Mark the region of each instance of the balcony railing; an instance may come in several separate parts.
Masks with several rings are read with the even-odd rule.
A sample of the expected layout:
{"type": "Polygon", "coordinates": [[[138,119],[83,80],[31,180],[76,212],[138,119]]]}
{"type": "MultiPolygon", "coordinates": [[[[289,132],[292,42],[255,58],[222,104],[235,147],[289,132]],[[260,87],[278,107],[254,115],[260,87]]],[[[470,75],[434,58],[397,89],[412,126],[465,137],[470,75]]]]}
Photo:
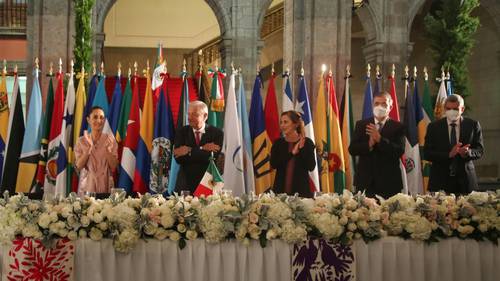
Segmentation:
{"type": "Polygon", "coordinates": [[[27,9],[27,0],[0,0],[0,35],[26,35],[27,9]]]}

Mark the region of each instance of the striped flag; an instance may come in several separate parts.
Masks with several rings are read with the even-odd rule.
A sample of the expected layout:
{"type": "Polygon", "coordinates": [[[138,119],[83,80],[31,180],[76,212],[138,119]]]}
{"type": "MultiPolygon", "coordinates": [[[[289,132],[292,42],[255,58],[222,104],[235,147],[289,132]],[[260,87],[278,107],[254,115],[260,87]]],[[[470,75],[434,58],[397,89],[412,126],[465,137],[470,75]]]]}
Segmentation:
{"type": "Polygon", "coordinates": [[[162,194],[167,195],[170,167],[172,159],[173,137],[173,118],[168,101],[162,87],[161,87],[156,111],[151,156],[151,161],[150,182],[149,189],[151,193],[162,194]]]}
{"type": "Polygon", "coordinates": [[[226,100],[226,107],[224,125],[224,142],[223,149],[225,157],[224,166],[224,180],[228,188],[232,190],[234,196],[240,196],[245,193],[245,182],[243,170],[243,152],[242,147],[243,145],[241,127],[239,120],[237,109],[235,87],[235,75],[234,71],[230,76],[230,80],[226,100]]]}
{"type": "Polygon", "coordinates": [[[0,184],[2,180],[3,170],[3,166],[5,159],[4,157],[5,153],[5,149],[8,136],[9,111],[9,106],[7,89],[6,84],[6,72],[2,70],[2,76],[0,82],[0,184]]]}
{"type": "Polygon", "coordinates": [[[265,120],[261,96],[262,82],[260,74],[259,73],[256,77],[253,89],[249,116],[250,134],[252,140],[253,156],[253,165],[255,180],[255,190],[256,194],[260,194],[271,188],[273,184],[274,172],[271,167],[270,162],[270,153],[272,144],[265,129],[265,120]]]}
{"type": "Polygon", "coordinates": [[[369,75],[367,75],[366,80],[366,84],[364,97],[364,101],[362,115],[362,119],[372,118],[373,116],[373,94],[372,90],[371,79],[369,75]]]}
{"type": "MultiPolygon", "coordinates": [[[[179,129],[189,124],[188,121],[189,94],[189,89],[188,85],[187,72],[183,71],[181,74],[183,80],[183,84],[181,92],[181,96],[177,120],[176,129],[179,129]]],[[[172,157],[170,168],[171,167],[170,173],[170,177],[168,185],[168,193],[171,194],[174,192],[177,182],[178,174],[180,170],[180,166],[178,162],[172,157]]]]}
{"type": "Polygon", "coordinates": [[[120,112],[122,100],[121,80],[121,76],[117,76],[116,79],[115,86],[112,98],[111,104],[109,108],[109,114],[107,119],[109,120],[109,124],[111,128],[113,135],[116,135],[117,127],[118,129],[118,124],[120,117],[120,112]]]}
{"type": "Polygon", "coordinates": [[[405,149],[405,165],[407,178],[408,190],[411,195],[422,194],[423,192],[423,180],[421,166],[419,145],[418,138],[418,125],[423,119],[423,115],[418,96],[418,84],[416,79],[414,83],[414,91],[412,95],[408,80],[405,81],[406,95],[406,100],[404,122],[407,129],[405,149]]]}
{"type": "Polygon", "coordinates": [[[129,75],[127,82],[124,93],[121,103],[118,123],[116,132],[115,136],[119,147],[119,159],[121,159],[123,143],[126,137],[127,129],[127,125],[131,108],[132,98],[131,78],[129,75]]]}
{"type": "Polygon", "coordinates": [[[327,124],[327,111],[325,91],[324,76],[324,72],[320,76],[319,81],[318,92],[316,106],[316,112],[313,119],[314,129],[314,133],[316,144],[317,158],[321,191],[325,193],[329,193],[333,192],[333,186],[330,186],[329,173],[329,168],[328,158],[330,154],[329,149],[328,143],[327,124]]]}
{"type": "MultiPolygon", "coordinates": [[[[79,136],[83,136],[83,132],[88,129],[88,124],[86,118],[88,116],[93,105],[93,100],[94,100],[97,89],[97,87],[99,83],[99,76],[97,75],[93,75],[89,84],[89,91],[85,105],[84,111],[83,112],[83,116],[81,124],[81,128],[79,134],[79,136]]],[[[74,139],[77,140],[78,138],[74,139]]]]}
{"type": "MultiPolygon", "coordinates": [[[[74,112],[73,133],[70,143],[72,144],[71,148],[73,148],[74,144],[79,140],[83,119],[87,119],[84,115],[87,99],[85,89],[85,76],[83,72],[82,72],[77,75],[77,77],[79,80],[77,89],[76,94],[75,108],[74,112]]],[[[69,163],[69,167],[71,167],[71,192],[78,192],[78,177],[77,173],[73,170],[74,161],[75,157],[73,151],[70,154],[69,163]]]]}
{"type": "MultiPolygon", "coordinates": [[[[424,118],[429,123],[434,120],[432,104],[427,74],[426,73],[424,83],[424,91],[422,99],[422,106],[423,110],[424,118]]],[[[432,163],[423,159],[422,157],[422,168],[424,189],[424,193],[426,193],[428,189],[429,178],[430,176],[430,171],[432,163]]],[[[421,156],[422,156],[422,148],[425,144],[425,137],[428,123],[424,125],[419,125],[419,142],[421,150],[421,156]],[[425,126],[425,128],[422,127],[425,126]]]]}
{"type": "Polygon", "coordinates": [[[330,182],[330,188],[334,190],[337,194],[342,194],[346,184],[346,179],[344,154],[343,150],[339,111],[338,106],[332,73],[330,72],[326,79],[328,97],[327,118],[328,125],[327,144],[329,148],[328,165],[329,163],[329,180],[334,182],[330,182]]]}
{"type": "Polygon", "coordinates": [[[72,131],[75,102],[75,98],[74,77],[73,70],[71,70],[71,74],[68,81],[66,97],[64,109],[64,116],[62,121],[60,139],[57,163],[57,173],[55,194],[67,195],[71,189],[71,186],[67,180],[71,179],[70,173],[72,169],[69,164],[73,161],[69,161],[73,153],[72,146],[73,146],[70,142],[73,130],[72,131]]]}
{"type": "Polygon", "coordinates": [[[40,153],[38,165],[35,180],[35,185],[32,192],[37,193],[41,192],[44,186],[46,174],[46,163],[48,159],[48,146],[50,134],[51,126],[52,113],[54,104],[54,93],[53,89],[52,76],[49,81],[47,96],[46,101],[45,112],[43,117],[42,132],[41,140],[40,145],[40,153]]]}
{"type": "Polygon", "coordinates": [[[215,71],[210,69],[208,73],[211,78],[212,78],[211,93],[209,109],[208,120],[208,124],[214,126],[218,128],[223,128],[223,123],[222,114],[224,111],[224,92],[222,79],[226,77],[225,71],[217,69],[216,67],[215,71]]]}
{"type": "Polygon", "coordinates": [[[272,143],[273,143],[280,138],[281,134],[279,126],[279,118],[275,86],[274,82],[275,76],[274,71],[271,75],[269,82],[267,94],[264,107],[265,121],[266,130],[269,137],[272,143]]]}
{"type": "Polygon", "coordinates": [[[13,92],[12,95],[13,99],[11,104],[11,108],[9,114],[7,137],[3,173],[1,187],[2,192],[7,190],[12,194],[15,190],[18,171],[18,163],[22,148],[23,138],[25,131],[25,127],[24,118],[21,100],[21,96],[17,74],[15,72],[13,92]]]}
{"type": "Polygon", "coordinates": [[[349,83],[350,75],[345,77],[345,86],[341,104],[340,112],[341,116],[341,130],[343,151],[345,167],[345,186],[348,190],[352,190],[353,184],[354,164],[354,160],[349,152],[348,147],[351,142],[351,138],[353,131],[354,123],[352,113],[352,103],[351,98],[350,87],[349,83]]]}
{"type": "Polygon", "coordinates": [[[58,172],[57,161],[58,157],[61,133],[62,123],[64,111],[64,93],[63,84],[64,74],[59,71],[56,75],[57,83],[52,114],[51,122],[51,126],[48,145],[48,152],[46,167],[46,175],[44,183],[44,193],[46,194],[55,195],[55,188],[56,180],[58,172]]]}
{"type": "Polygon", "coordinates": [[[42,118],[43,114],[42,109],[42,98],[39,80],[39,69],[37,68],[34,73],[33,78],[33,83],[32,92],[30,97],[29,112],[28,112],[26,129],[24,135],[21,153],[19,161],[19,169],[17,179],[16,192],[21,192],[25,193],[30,192],[35,175],[40,154],[40,144],[42,133],[42,118]]]}
{"type": "Polygon", "coordinates": [[[134,75],[134,82],[131,105],[127,125],[127,132],[124,140],[124,144],[121,161],[118,183],[118,187],[124,188],[129,195],[132,191],[136,162],[136,152],[140,131],[140,109],[139,102],[138,77],[134,75]]]}
{"type": "MultiPolygon", "coordinates": [[[[299,91],[297,99],[296,107],[296,111],[300,113],[305,127],[305,136],[309,138],[315,143],[314,129],[312,117],[306,84],[305,79],[303,73],[299,77],[299,91]]],[[[314,170],[309,172],[310,181],[310,185],[311,191],[320,191],[319,179],[318,170],[318,165],[315,165],[314,170]]],[[[314,157],[316,163],[317,159],[316,151],[314,151],[314,157]]]]}
{"type": "Polygon", "coordinates": [[[293,93],[291,89],[290,80],[289,78],[290,74],[288,70],[283,73],[282,78],[283,76],[283,85],[282,106],[282,112],[285,112],[290,110],[294,110],[295,106],[294,104],[293,93]]]}
{"type": "Polygon", "coordinates": [[[222,177],[219,172],[214,162],[214,158],[212,156],[209,160],[209,164],[205,173],[200,183],[195,190],[193,196],[199,197],[203,195],[206,196],[213,194],[213,191],[218,191],[222,190],[224,186],[224,182],[222,177]]]}
{"type": "Polygon", "coordinates": [[[208,79],[206,71],[202,70],[201,65],[200,66],[198,70],[195,75],[197,85],[198,95],[198,99],[203,102],[208,103],[209,99],[210,99],[209,94],[210,96],[210,86],[208,82],[208,79]]]}
{"type": "Polygon", "coordinates": [[[255,186],[253,166],[252,145],[252,141],[250,133],[249,121],[247,112],[246,99],[243,77],[240,72],[239,79],[239,90],[237,94],[238,118],[241,125],[242,134],[243,166],[243,170],[245,182],[245,193],[255,192],[255,186]]]}
{"type": "Polygon", "coordinates": [[[154,120],[153,98],[150,75],[147,72],[147,83],[142,114],[140,128],[140,137],[137,145],[136,160],[136,168],[134,174],[133,192],[144,194],[149,190],[150,176],[151,158],[152,144],[154,120]]]}

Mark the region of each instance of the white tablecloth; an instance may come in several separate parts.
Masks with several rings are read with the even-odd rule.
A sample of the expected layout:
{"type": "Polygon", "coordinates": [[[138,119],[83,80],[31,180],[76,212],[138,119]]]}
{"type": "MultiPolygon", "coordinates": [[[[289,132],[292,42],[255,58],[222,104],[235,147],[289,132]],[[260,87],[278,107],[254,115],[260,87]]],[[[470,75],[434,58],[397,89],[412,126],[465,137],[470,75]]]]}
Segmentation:
{"type": "MultiPolygon", "coordinates": [[[[201,280],[292,280],[291,272],[292,246],[280,241],[269,242],[267,247],[262,249],[256,241],[247,247],[237,242],[227,242],[219,244],[208,244],[204,240],[188,241],[186,248],[180,250],[175,242],[151,240],[141,242],[128,254],[119,253],[114,250],[111,239],[97,242],[86,239],[76,241],[75,266],[74,279],[83,281],[92,280],[104,280],[130,281],[146,280],[150,281],[161,280],[201,280]]],[[[472,280],[497,281],[500,277],[500,248],[489,242],[478,242],[471,240],[447,239],[438,243],[428,244],[396,238],[385,238],[366,244],[362,241],[355,241],[354,246],[356,269],[356,280],[361,281],[421,280],[430,281],[449,281],[472,280]]],[[[5,279],[5,271],[1,274],[5,279]]]]}

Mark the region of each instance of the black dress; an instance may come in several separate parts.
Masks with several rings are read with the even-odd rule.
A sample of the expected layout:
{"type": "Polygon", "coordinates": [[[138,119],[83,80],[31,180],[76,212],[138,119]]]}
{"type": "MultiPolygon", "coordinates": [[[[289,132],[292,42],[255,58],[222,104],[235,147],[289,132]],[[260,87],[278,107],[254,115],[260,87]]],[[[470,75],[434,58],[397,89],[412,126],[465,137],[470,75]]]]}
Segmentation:
{"type": "Polygon", "coordinates": [[[286,193],[290,195],[297,193],[302,197],[313,197],[313,191],[311,190],[309,176],[308,172],[313,170],[316,166],[316,162],[314,158],[314,152],[315,146],[311,139],[305,138],[304,146],[297,155],[293,155],[291,152],[295,143],[289,143],[282,137],[275,141],[272,147],[271,154],[271,164],[272,168],[276,169],[276,174],[273,189],[274,193],[286,193]]]}

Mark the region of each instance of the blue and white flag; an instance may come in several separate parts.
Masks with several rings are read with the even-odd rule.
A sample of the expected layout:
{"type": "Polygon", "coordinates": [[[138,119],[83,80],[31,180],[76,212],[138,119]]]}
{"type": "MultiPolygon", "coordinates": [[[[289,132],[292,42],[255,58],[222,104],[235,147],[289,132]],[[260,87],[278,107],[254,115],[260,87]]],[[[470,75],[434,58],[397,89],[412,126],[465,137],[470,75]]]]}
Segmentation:
{"type": "MultiPolygon", "coordinates": [[[[105,76],[103,76],[99,82],[94,99],[92,103],[92,107],[94,106],[98,106],[102,108],[104,112],[106,118],[105,123],[103,129],[103,133],[107,133],[111,134],[114,132],[112,132],[108,117],[109,111],[109,104],[105,88],[105,76]]],[[[88,130],[90,134],[90,126],[88,130]]],[[[119,111],[119,106],[118,109],[119,111]]]]}
{"type": "Polygon", "coordinates": [[[290,74],[287,70],[286,72],[284,72],[282,76],[283,78],[283,86],[282,107],[282,112],[288,111],[290,110],[294,110],[294,101],[289,78],[290,74]]]}
{"type": "Polygon", "coordinates": [[[120,117],[120,111],[122,99],[121,80],[120,76],[117,76],[114,91],[112,98],[111,104],[109,110],[109,117],[108,115],[109,124],[113,133],[113,135],[116,135],[116,131],[118,126],[118,124],[120,117]]]}
{"type": "Polygon", "coordinates": [[[237,96],[237,101],[239,121],[241,125],[242,137],[243,163],[243,168],[245,183],[245,193],[255,192],[255,187],[253,166],[252,145],[252,139],[250,134],[250,130],[248,114],[246,104],[246,97],[245,93],[243,77],[241,73],[239,75],[239,88],[237,96]]]}

